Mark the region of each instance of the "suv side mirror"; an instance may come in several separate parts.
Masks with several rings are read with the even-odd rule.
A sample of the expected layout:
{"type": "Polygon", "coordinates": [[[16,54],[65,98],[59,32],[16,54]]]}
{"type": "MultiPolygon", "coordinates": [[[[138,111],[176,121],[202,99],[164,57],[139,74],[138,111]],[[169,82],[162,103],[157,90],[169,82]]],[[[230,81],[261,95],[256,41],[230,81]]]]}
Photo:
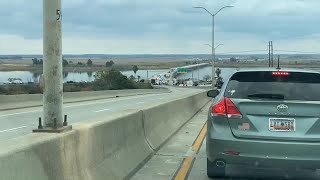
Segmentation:
{"type": "Polygon", "coordinates": [[[219,91],[215,89],[216,90],[211,90],[207,92],[207,96],[213,98],[215,98],[219,93],[219,91]]]}

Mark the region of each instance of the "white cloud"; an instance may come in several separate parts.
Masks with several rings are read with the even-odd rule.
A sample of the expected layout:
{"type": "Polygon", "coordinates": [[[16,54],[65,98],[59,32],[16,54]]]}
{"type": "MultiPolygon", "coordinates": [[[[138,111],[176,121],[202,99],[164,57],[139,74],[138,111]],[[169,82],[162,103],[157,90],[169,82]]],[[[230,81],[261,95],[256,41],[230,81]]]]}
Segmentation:
{"type": "Polygon", "coordinates": [[[40,40],[26,39],[21,36],[16,35],[4,34],[0,34],[0,54],[31,54],[42,53],[42,40],[40,40]]]}
{"type": "MultiPolygon", "coordinates": [[[[270,0],[266,1],[258,0],[174,0],[90,0],[63,0],[63,11],[64,15],[63,26],[63,45],[64,53],[119,53],[123,54],[140,53],[210,53],[202,44],[211,42],[211,19],[206,13],[199,9],[193,9],[192,6],[204,6],[214,13],[222,6],[233,4],[234,8],[223,10],[216,18],[216,43],[226,44],[218,51],[229,52],[251,50],[265,48],[269,40],[273,40],[278,47],[284,49],[310,51],[320,51],[319,35],[320,23],[320,13],[319,9],[320,1],[316,0],[270,0]]],[[[12,54],[25,53],[29,54],[42,53],[42,2],[21,0],[0,1],[0,20],[2,24],[0,31],[0,54],[12,54]]]]}
{"type": "MultiPolygon", "coordinates": [[[[165,53],[174,54],[195,54],[199,53],[204,54],[210,54],[211,50],[206,46],[202,45],[209,42],[201,39],[167,39],[154,36],[145,37],[137,39],[131,38],[97,38],[75,37],[66,37],[63,41],[63,54],[83,54],[87,53],[116,54],[161,54],[165,53]]],[[[259,38],[251,35],[237,34],[231,36],[228,34],[221,34],[217,39],[216,45],[223,42],[224,46],[220,46],[217,50],[217,54],[255,50],[265,50],[265,52],[256,52],[259,53],[267,53],[267,48],[268,40],[259,39],[259,38]]],[[[42,54],[42,39],[26,39],[20,36],[10,35],[0,35],[0,42],[7,42],[6,44],[2,43],[0,45],[0,54],[42,54]]],[[[273,40],[274,44],[275,50],[282,50],[311,52],[320,52],[320,35],[314,35],[307,38],[294,40],[273,40]]]]}

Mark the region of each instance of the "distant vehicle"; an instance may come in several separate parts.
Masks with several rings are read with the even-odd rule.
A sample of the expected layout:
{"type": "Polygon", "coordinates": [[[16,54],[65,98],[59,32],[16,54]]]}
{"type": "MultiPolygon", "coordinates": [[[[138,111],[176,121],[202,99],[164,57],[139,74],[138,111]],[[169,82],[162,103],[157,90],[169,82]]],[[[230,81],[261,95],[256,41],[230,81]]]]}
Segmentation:
{"type": "Polygon", "coordinates": [[[88,81],[84,80],[82,80],[81,83],[88,83],[88,81]]]}
{"type": "Polygon", "coordinates": [[[17,79],[13,81],[12,84],[22,84],[24,83],[20,80],[17,79]]]}
{"type": "Polygon", "coordinates": [[[23,84],[23,83],[22,79],[18,78],[8,78],[7,84],[23,84]]]}
{"type": "Polygon", "coordinates": [[[194,84],[192,80],[190,80],[186,82],[186,86],[190,87],[195,85],[194,84]]]}
{"type": "Polygon", "coordinates": [[[193,84],[194,86],[198,86],[199,84],[199,82],[198,81],[194,81],[193,84]]]}
{"type": "Polygon", "coordinates": [[[221,78],[216,78],[215,88],[216,87],[219,89],[221,89],[224,83],[222,78],[220,77],[221,78]]]}
{"type": "Polygon", "coordinates": [[[294,172],[298,169],[314,170],[320,168],[320,128],[319,124],[320,110],[320,73],[315,71],[284,69],[279,70],[268,68],[257,70],[243,70],[234,73],[220,91],[216,90],[212,90],[208,92],[208,96],[214,98],[211,105],[207,123],[208,127],[206,142],[207,148],[207,175],[210,177],[222,177],[226,176],[226,167],[231,168],[235,166],[243,168],[243,172],[252,172],[246,169],[255,168],[262,170],[267,170],[268,174],[274,170],[285,170],[285,174],[290,172],[294,172]]]}
{"type": "Polygon", "coordinates": [[[75,81],[67,81],[67,84],[77,83],[75,81]]]}
{"type": "Polygon", "coordinates": [[[151,83],[154,85],[163,85],[167,84],[163,79],[157,78],[155,79],[151,79],[151,83]]]}

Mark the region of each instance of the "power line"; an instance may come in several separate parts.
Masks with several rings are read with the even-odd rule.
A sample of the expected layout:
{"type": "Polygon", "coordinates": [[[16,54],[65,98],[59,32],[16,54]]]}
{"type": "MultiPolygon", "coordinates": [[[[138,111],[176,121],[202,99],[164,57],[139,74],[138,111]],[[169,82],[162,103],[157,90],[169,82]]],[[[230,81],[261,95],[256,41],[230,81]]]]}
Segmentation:
{"type": "Polygon", "coordinates": [[[247,51],[243,51],[233,52],[229,52],[219,53],[219,55],[223,55],[234,54],[249,53],[258,52],[264,52],[267,50],[251,50],[247,51]]]}

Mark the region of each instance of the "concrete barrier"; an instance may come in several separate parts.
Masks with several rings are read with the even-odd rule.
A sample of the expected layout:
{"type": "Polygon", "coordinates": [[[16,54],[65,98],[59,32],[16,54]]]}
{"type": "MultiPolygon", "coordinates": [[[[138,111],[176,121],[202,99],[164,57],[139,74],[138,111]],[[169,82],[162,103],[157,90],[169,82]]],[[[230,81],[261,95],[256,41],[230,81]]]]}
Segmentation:
{"type": "MultiPolygon", "coordinates": [[[[152,94],[163,93],[168,93],[171,91],[168,89],[133,89],[129,90],[117,90],[97,91],[75,92],[68,92],[64,93],[64,103],[70,103],[87,101],[103,99],[119,97],[122,97],[138,95],[152,94]]],[[[7,110],[24,108],[31,107],[37,107],[42,106],[43,102],[43,95],[41,94],[26,94],[22,95],[0,95],[0,111],[4,111],[7,110]]]]}
{"type": "Polygon", "coordinates": [[[0,180],[82,180],[104,180],[108,179],[113,180],[125,178],[151,156],[153,152],[146,142],[143,130],[142,119],[142,112],[135,111],[120,114],[101,120],[89,122],[82,124],[76,125],[72,131],[65,134],[58,135],[46,134],[32,134],[9,143],[5,143],[5,148],[0,148],[0,180]],[[21,144],[23,142],[28,144],[21,144]]]}
{"type": "Polygon", "coordinates": [[[74,125],[74,129],[64,134],[33,134],[2,143],[0,147],[0,180],[80,180],[109,180],[127,179],[153,155],[155,149],[159,147],[175,133],[179,128],[199,111],[209,100],[203,92],[163,104],[159,104],[147,109],[139,110],[132,110],[113,114],[108,117],[102,117],[74,125]]]}

